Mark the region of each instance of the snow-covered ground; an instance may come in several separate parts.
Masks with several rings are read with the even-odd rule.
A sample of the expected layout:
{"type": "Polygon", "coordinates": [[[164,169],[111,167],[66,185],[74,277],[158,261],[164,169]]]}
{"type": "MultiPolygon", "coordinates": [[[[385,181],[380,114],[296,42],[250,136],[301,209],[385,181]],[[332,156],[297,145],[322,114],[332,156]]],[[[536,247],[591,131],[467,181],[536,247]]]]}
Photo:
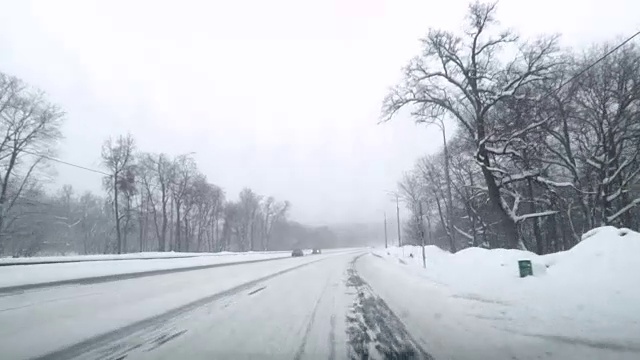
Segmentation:
{"type": "MultiPolygon", "coordinates": [[[[640,360],[640,294],[637,256],[640,252],[640,234],[608,227],[590,231],[579,245],[566,252],[542,256],[515,250],[466,249],[453,255],[434,247],[427,247],[427,269],[422,268],[420,247],[325,252],[321,255],[214,268],[76,286],[58,286],[0,295],[0,345],[9,358],[28,358],[45,354],[53,359],[84,358],[194,359],[223,358],[362,358],[470,359],[515,360],[551,359],[566,360],[589,359],[640,360]],[[517,260],[528,259],[534,263],[534,277],[519,278],[517,260]]],[[[225,256],[181,259],[109,261],[41,266],[96,265],[106,263],[115,268],[134,262],[149,263],[156,261],[197,262],[225,256]]],[[[42,265],[6,267],[25,269],[42,265]]]]}
{"type": "Polygon", "coordinates": [[[479,353],[497,359],[515,356],[519,359],[539,358],[575,359],[640,359],[640,234],[624,229],[603,226],[584,235],[583,241],[568,251],[542,256],[517,250],[471,248],[452,254],[432,246],[426,247],[427,267],[422,269],[421,247],[378,249],[357,268],[363,276],[415,334],[419,334],[432,351],[435,358],[478,358],[479,353]],[[530,259],[534,266],[534,277],[519,278],[517,260],[530,259]],[[467,348],[455,351],[461,356],[450,357],[452,346],[462,346],[467,348]]]}
{"type": "MultiPolygon", "coordinates": [[[[211,302],[217,311],[212,315],[209,309],[198,312],[195,320],[213,331],[215,336],[201,342],[194,342],[202,349],[201,358],[210,358],[205,350],[214,343],[219,345],[218,351],[226,350],[265,351],[271,346],[277,351],[282,342],[256,342],[261,338],[284,339],[292,334],[298,334],[288,340],[295,354],[305,332],[318,300],[325,290],[337,282],[343,269],[337,266],[344,264],[350,255],[337,252],[289,259],[281,261],[272,261],[139,278],[81,286],[65,286],[15,293],[0,297],[0,348],[7,359],[21,359],[37,357],[104,334],[124,335],[131,330],[125,327],[150,319],[154,320],[145,326],[161,326],[173,317],[153,319],[157,316],[202,300],[202,305],[211,302]],[[276,275],[286,273],[284,280],[277,280],[276,275]],[[326,277],[328,269],[332,271],[331,282],[326,277]],[[251,344],[246,344],[247,339],[251,339],[251,344]]],[[[326,295],[320,308],[333,313],[333,294],[326,295]]],[[[66,358],[85,351],[59,353],[56,358],[66,358]]],[[[323,318],[323,330],[330,326],[330,320],[321,309],[323,318]]],[[[195,331],[189,321],[189,339],[195,331]]]]}
{"type": "MultiPolygon", "coordinates": [[[[352,255],[324,255],[292,259],[296,263],[325,258],[315,263],[258,283],[240,292],[208,304],[189,313],[162,323],[151,332],[144,330],[82,354],[79,359],[109,358],[148,359],[345,359],[347,352],[346,314],[354,296],[347,293],[344,275],[352,255]]],[[[275,264],[261,263],[250,267],[273,268],[275,264]]]]}
{"type": "Polygon", "coordinates": [[[211,256],[186,257],[182,258],[139,259],[139,260],[130,259],[126,261],[116,260],[59,263],[28,265],[4,266],[0,267],[0,288],[30,284],[36,284],[67,280],[91,278],[95,277],[153,271],[158,270],[174,269],[259,260],[291,257],[289,252],[249,252],[245,253],[230,253],[211,256]]]}
{"type": "MultiPolygon", "coordinates": [[[[75,262],[70,261],[60,263],[5,266],[0,266],[0,289],[8,287],[41,284],[61,281],[85,279],[106,276],[128,274],[161,270],[180,269],[213,265],[238,263],[273,259],[288,258],[292,255],[290,251],[253,252],[187,253],[139,253],[133,254],[73,256],[75,262]],[[83,261],[87,258],[93,260],[83,261]]],[[[336,253],[353,251],[353,249],[343,248],[323,250],[323,253],[336,253]]],[[[45,262],[53,262],[56,257],[29,258],[32,259],[39,259],[45,262]]],[[[304,254],[310,254],[312,250],[304,249],[304,254]]]]}
{"type": "Polygon", "coordinates": [[[5,257],[0,257],[0,265],[5,266],[17,264],[32,264],[68,262],[103,261],[108,260],[128,260],[147,259],[192,257],[205,256],[223,256],[232,255],[259,254],[288,253],[288,251],[256,252],[243,252],[245,253],[235,252],[199,253],[177,252],[144,252],[138,253],[116,254],[77,255],[59,256],[50,256],[28,257],[19,258],[5,257]]]}

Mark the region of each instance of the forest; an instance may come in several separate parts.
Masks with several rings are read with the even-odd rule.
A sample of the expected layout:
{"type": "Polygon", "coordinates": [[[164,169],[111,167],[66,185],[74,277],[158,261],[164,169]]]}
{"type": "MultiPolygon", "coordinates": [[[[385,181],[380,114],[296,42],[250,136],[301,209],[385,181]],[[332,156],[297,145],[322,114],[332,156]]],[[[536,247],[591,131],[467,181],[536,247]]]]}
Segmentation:
{"type": "Polygon", "coordinates": [[[191,154],[172,156],[162,153],[149,153],[137,148],[135,140],[131,135],[123,135],[105,140],[102,148],[100,169],[82,169],[99,173],[103,178],[104,194],[79,193],[67,184],[55,192],[47,188],[53,166],[77,166],[55,158],[56,146],[62,138],[61,128],[66,115],[62,109],[49,101],[44,93],[15,77],[0,73],[0,130],[3,136],[0,146],[0,256],[29,256],[44,254],[94,254],[160,251],[202,252],[290,250],[294,247],[337,246],[337,237],[329,228],[306,226],[286,219],[291,206],[288,201],[280,201],[271,196],[263,196],[248,188],[243,189],[236,200],[230,198],[221,187],[210,182],[199,169],[191,154]]]}
{"type": "Polygon", "coordinates": [[[475,2],[470,5],[464,22],[459,32],[431,29],[421,41],[421,52],[404,67],[403,80],[390,90],[382,106],[382,121],[396,121],[402,114],[437,134],[442,142],[439,152],[420,157],[399,181],[398,190],[412,216],[405,224],[406,242],[434,244],[453,252],[472,246],[491,248],[520,248],[543,254],[569,249],[581,240],[581,235],[594,227],[609,225],[637,230],[640,225],[640,155],[640,50],[631,40],[638,35],[595,44],[583,49],[569,49],[561,46],[558,35],[524,39],[498,23],[496,3],[475,2]]]}

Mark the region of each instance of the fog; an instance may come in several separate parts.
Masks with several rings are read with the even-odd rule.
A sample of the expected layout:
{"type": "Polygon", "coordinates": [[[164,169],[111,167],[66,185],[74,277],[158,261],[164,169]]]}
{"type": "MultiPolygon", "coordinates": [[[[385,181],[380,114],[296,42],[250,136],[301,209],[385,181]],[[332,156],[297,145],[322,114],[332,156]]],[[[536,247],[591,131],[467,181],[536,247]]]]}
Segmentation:
{"type": "MultiPolygon", "coordinates": [[[[3,1],[0,17],[0,64],[2,70],[42,89],[67,112],[57,157],[68,162],[92,168],[101,168],[100,147],[107,137],[131,133],[141,150],[175,155],[193,152],[200,169],[233,199],[244,186],[292,202],[291,218],[302,223],[318,225],[352,222],[381,222],[383,210],[392,219],[396,205],[384,191],[395,189],[398,180],[418,156],[437,150],[440,140],[438,130],[415,126],[407,116],[378,126],[381,101],[390,86],[399,81],[402,66],[419,50],[418,40],[430,27],[459,29],[468,1],[391,0],[387,1],[192,1],[77,1],[3,1]]],[[[585,45],[635,31],[639,4],[632,0],[610,0],[603,6],[597,1],[544,0],[533,2],[502,0],[498,13],[502,23],[527,36],[542,33],[562,33],[562,43],[568,46],[585,45]]],[[[54,163],[51,188],[70,183],[76,190],[102,192],[101,175],[54,163]]]]}

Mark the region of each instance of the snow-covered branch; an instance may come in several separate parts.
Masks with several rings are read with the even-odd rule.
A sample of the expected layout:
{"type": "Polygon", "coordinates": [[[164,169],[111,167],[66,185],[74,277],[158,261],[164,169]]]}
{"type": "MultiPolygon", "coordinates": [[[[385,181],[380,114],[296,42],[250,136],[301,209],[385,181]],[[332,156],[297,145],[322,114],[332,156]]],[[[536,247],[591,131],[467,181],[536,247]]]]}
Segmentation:
{"type": "Polygon", "coordinates": [[[612,215],[607,217],[607,221],[609,222],[613,222],[614,221],[619,217],[636,206],[640,205],[640,198],[636,198],[628,204],[612,215]]]}
{"type": "Polygon", "coordinates": [[[517,221],[520,222],[532,218],[549,216],[558,213],[558,211],[552,210],[548,210],[550,211],[545,211],[536,213],[526,214],[518,216],[517,217],[517,221]]]}

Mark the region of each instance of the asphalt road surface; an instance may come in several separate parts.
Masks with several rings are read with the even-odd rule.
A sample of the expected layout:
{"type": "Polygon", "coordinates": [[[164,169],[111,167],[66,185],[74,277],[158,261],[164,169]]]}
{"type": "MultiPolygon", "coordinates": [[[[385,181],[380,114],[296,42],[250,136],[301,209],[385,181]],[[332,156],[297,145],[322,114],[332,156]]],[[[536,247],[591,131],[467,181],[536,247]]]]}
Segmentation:
{"type": "Polygon", "coordinates": [[[326,359],[432,359],[428,352],[413,339],[399,319],[373,291],[358,272],[356,264],[367,251],[362,250],[223,267],[93,284],[61,286],[3,294],[0,298],[0,357],[4,359],[326,359]]]}

